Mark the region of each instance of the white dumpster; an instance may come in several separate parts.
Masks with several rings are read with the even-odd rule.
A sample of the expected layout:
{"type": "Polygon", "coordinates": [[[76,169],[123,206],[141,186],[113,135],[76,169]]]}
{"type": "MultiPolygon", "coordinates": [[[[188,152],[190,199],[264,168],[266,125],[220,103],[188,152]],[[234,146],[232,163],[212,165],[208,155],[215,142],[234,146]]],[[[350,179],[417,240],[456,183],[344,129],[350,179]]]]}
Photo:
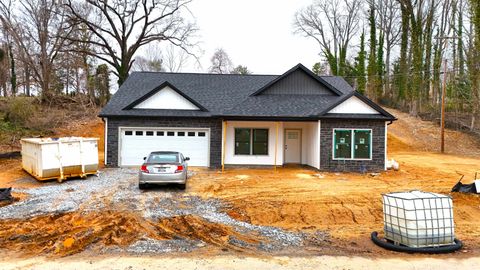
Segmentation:
{"type": "Polygon", "coordinates": [[[408,192],[403,192],[383,194],[384,228],[385,238],[395,243],[404,245],[410,247],[431,247],[449,245],[454,244],[454,233],[453,206],[451,197],[445,195],[419,191],[412,191],[408,192]]]}
{"type": "Polygon", "coordinates": [[[56,179],[60,182],[69,177],[85,177],[90,174],[96,174],[98,171],[98,138],[69,137],[61,138],[25,138],[21,140],[22,150],[22,168],[34,177],[39,180],[56,179]]]}

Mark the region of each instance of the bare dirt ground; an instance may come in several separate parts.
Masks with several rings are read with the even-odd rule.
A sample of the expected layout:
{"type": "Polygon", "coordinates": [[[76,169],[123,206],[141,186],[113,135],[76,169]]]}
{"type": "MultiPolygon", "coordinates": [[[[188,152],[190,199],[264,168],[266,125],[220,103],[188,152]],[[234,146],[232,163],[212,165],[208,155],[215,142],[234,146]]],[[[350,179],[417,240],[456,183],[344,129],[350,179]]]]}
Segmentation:
{"type": "MultiPolygon", "coordinates": [[[[169,203],[175,210],[188,209],[213,199],[219,202],[219,207],[212,212],[222,215],[222,219],[209,219],[207,212],[196,212],[192,215],[175,215],[151,222],[146,222],[142,213],[136,213],[132,207],[119,211],[114,207],[108,212],[82,211],[78,209],[56,214],[43,214],[31,219],[0,220],[1,235],[3,250],[20,257],[17,264],[27,269],[27,263],[23,264],[24,255],[61,256],[73,254],[69,259],[77,262],[77,269],[100,250],[105,251],[104,265],[108,265],[109,259],[117,253],[111,253],[112,247],[123,247],[127,253],[130,246],[147,235],[159,241],[185,239],[193,242],[192,249],[187,250],[196,266],[206,265],[203,259],[220,264],[210,269],[222,269],[222,265],[231,266],[234,257],[204,259],[205,255],[231,254],[236,257],[240,254],[261,256],[257,259],[243,259],[254,268],[269,268],[260,266],[266,260],[274,266],[278,261],[273,256],[286,254],[290,256],[284,263],[270,269],[297,267],[307,268],[308,264],[324,262],[333,268],[348,269],[363,265],[365,269],[401,267],[408,269],[420,266],[436,265],[467,266],[477,263],[480,250],[480,196],[450,193],[452,187],[462,174],[466,175],[464,182],[472,181],[475,171],[480,172],[480,147],[477,139],[463,133],[448,130],[446,134],[446,154],[437,153],[439,146],[439,127],[393,110],[391,112],[400,119],[389,126],[388,156],[400,162],[400,170],[383,172],[378,175],[351,173],[331,173],[319,172],[305,168],[280,168],[275,172],[270,169],[229,169],[224,173],[207,170],[196,170],[185,193],[180,194],[176,191],[169,203]],[[432,262],[427,255],[406,255],[383,250],[371,243],[369,236],[372,231],[382,231],[382,215],[381,194],[392,191],[402,191],[418,189],[452,195],[454,204],[454,214],[457,237],[464,241],[465,247],[461,252],[445,255],[436,255],[432,262]],[[277,228],[279,234],[302,238],[302,243],[273,251],[260,249],[263,243],[268,243],[268,238],[258,233],[277,228]],[[318,255],[347,256],[351,261],[339,263],[338,257],[310,257],[318,255]],[[241,230],[242,226],[257,226],[250,230],[241,230]],[[230,241],[231,237],[242,241],[230,241]]],[[[0,186],[11,186],[22,189],[33,189],[46,186],[29,178],[21,169],[18,160],[0,161],[0,186]]],[[[73,128],[66,128],[66,133],[58,132],[62,135],[96,136],[103,139],[103,124],[99,119],[73,128]]],[[[158,194],[153,191],[147,197],[137,194],[134,201],[146,203],[158,194]]],[[[111,195],[95,195],[91,199],[104,202],[120,191],[113,191],[111,195]]],[[[161,250],[161,254],[176,254],[182,250],[170,246],[161,250]]],[[[127,259],[123,269],[140,264],[136,259],[127,259]]],[[[153,268],[158,262],[153,258],[145,258],[144,262],[153,268]]],[[[33,195],[22,193],[19,197],[20,203],[33,195]]],[[[118,190],[123,190],[130,185],[127,180],[125,187],[119,186],[118,190]]],[[[192,264],[186,264],[185,269],[193,268],[192,264]]],[[[171,258],[169,263],[175,262],[176,258],[171,258]]],[[[46,185],[56,186],[55,182],[46,185]]]]}

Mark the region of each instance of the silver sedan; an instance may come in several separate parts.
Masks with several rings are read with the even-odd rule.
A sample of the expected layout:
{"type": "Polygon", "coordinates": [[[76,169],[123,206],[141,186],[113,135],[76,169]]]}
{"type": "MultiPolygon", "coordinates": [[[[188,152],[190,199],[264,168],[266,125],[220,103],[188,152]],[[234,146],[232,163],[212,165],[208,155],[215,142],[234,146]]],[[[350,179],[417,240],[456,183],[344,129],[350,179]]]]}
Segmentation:
{"type": "Polygon", "coordinates": [[[158,151],[156,152],[151,152],[148,157],[144,157],[145,162],[142,165],[139,174],[139,189],[144,189],[149,184],[178,184],[181,189],[185,189],[187,180],[188,170],[188,166],[187,162],[189,158],[183,156],[180,152],[162,151],[158,151]]]}

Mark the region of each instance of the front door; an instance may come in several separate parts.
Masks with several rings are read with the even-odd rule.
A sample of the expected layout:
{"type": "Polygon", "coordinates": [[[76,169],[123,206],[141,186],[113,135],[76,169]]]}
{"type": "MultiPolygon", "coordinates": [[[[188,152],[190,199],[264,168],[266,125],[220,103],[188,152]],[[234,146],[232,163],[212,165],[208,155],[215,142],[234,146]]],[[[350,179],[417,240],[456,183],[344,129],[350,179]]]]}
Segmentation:
{"type": "Polygon", "coordinates": [[[285,159],[285,163],[301,163],[301,130],[293,129],[286,129],[285,132],[285,145],[284,149],[285,159]]]}

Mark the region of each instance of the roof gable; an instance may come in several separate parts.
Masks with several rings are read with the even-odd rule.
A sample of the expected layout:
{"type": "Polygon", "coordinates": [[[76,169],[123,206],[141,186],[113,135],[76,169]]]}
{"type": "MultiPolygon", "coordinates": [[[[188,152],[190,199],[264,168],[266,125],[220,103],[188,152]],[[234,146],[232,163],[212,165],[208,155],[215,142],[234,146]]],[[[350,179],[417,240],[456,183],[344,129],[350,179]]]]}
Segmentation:
{"type": "Polygon", "coordinates": [[[186,95],[171,84],[166,82],[147,93],[124,108],[124,110],[137,109],[144,109],[167,110],[198,110],[207,111],[204,107],[194,100],[186,95]]]}
{"type": "MultiPolygon", "coordinates": [[[[379,115],[386,118],[390,120],[396,120],[395,117],[380,106],[363,95],[356,91],[354,91],[349,94],[345,95],[332,104],[323,111],[319,116],[323,117],[331,115],[343,115],[348,116],[355,115],[359,116],[364,115],[379,115]],[[358,102],[362,102],[370,107],[369,111],[371,112],[375,111],[379,113],[351,112],[337,112],[335,113],[331,111],[349,99],[357,104],[358,102]],[[354,97],[358,99],[358,100],[350,98],[354,97]]],[[[363,110],[367,109],[362,105],[361,105],[363,110]]],[[[345,104],[348,105],[348,103],[345,104]]]]}
{"type": "Polygon", "coordinates": [[[307,68],[301,64],[299,64],[294,67],[270,82],[255,92],[250,96],[256,96],[262,94],[287,94],[310,95],[342,95],[342,92],[337,89],[326,81],[312,72],[307,68]]]}
{"type": "Polygon", "coordinates": [[[380,114],[379,112],[355,96],[352,96],[347,99],[336,106],[326,113],[350,114],[380,114]]]}

